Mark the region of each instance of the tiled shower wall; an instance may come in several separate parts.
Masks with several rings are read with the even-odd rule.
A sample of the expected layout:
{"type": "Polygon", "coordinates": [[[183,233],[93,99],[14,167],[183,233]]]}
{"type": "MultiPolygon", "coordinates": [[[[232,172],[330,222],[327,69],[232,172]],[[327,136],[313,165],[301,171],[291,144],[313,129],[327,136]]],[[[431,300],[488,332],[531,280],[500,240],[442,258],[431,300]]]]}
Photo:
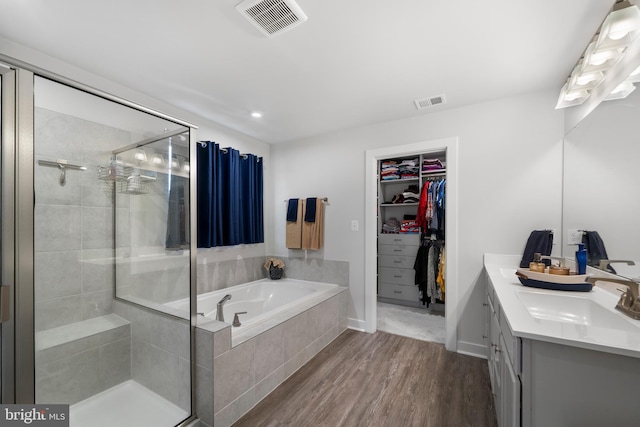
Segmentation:
{"type": "MultiPolygon", "coordinates": [[[[113,237],[112,203],[111,193],[102,181],[97,180],[97,166],[108,164],[110,150],[131,143],[131,136],[128,132],[36,107],[35,122],[35,227],[35,330],[40,331],[108,314],[112,312],[113,276],[111,263],[98,261],[112,257],[113,237]],[[61,186],[59,181],[60,171],[56,168],[37,165],[39,159],[54,160],[60,159],[87,167],[86,171],[66,171],[66,185],[61,186]]],[[[123,244],[128,244],[129,229],[123,226],[117,239],[123,244]]],[[[128,224],[128,209],[125,204],[116,214],[123,218],[122,224],[128,224]]]]}
{"type": "MultiPolygon", "coordinates": [[[[214,253],[207,249],[199,249],[197,259],[197,284],[198,294],[226,288],[236,285],[268,277],[268,272],[263,266],[266,260],[272,256],[222,261],[215,261],[214,253]]],[[[284,261],[285,265],[284,277],[296,279],[337,284],[343,286],[349,286],[349,263],[345,261],[338,261],[308,258],[276,257],[284,261]]]]}

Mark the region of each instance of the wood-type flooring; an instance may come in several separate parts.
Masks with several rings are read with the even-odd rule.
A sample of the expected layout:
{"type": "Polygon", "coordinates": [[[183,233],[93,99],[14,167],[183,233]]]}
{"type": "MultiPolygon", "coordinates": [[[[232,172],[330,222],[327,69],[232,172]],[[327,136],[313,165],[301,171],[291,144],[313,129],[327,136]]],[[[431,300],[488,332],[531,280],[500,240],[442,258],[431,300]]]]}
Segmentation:
{"type": "Polygon", "coordinates": [[[390,334],[379,331],[373,334],[347,330],[237,422],[232,427],[324,426],[328,427],[375,426],[403,427],[407,426],[468,427],[497,426],[486,360],[446,351],[443,345],[390,334]]]}

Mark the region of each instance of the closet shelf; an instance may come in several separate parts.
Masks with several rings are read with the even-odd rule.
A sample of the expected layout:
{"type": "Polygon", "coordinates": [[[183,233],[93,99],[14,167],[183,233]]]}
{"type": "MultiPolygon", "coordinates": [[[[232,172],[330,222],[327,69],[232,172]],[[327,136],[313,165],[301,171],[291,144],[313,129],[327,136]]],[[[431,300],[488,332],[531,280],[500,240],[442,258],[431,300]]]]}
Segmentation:
{"type": "Polygon", "coordinates": [[[405,179],[400,179],[384,180],[380,180],[380,183],[383,184],[394,184],[408,182],[415,182],[419,181],[419,178],[407,178],[405,179]]]}
{"type": "Polygon", "coordinates": [[[386,207],[396,207],[417,206],[420,204],[418,203],[383,203],[379,206],[386,207]]]}

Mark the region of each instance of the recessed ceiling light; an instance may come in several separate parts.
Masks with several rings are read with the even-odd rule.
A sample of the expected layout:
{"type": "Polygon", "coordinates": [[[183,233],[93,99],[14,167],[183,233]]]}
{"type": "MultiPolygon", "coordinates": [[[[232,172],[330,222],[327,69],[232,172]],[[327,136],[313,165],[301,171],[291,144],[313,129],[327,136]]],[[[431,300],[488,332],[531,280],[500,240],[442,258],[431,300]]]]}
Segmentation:
{"type": "Polygon", "coordinates": [[[262,113],[260,112],[255,111],[251,113],[251,116],[254,118],[260,118],[262,117],[262,113]]]}

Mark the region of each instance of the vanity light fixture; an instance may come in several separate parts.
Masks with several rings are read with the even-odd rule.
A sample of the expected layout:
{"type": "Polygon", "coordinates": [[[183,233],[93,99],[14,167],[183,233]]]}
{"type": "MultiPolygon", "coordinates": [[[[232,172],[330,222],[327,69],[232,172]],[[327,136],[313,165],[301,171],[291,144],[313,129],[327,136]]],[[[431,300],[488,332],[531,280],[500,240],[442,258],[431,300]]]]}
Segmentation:
{"type": "MultiPolygon", "coordinates": [[[[583,103],[589,98],[591,91],[605,81],[612,70],[625,54],[627,47],[640,35],[640,8],[626,0],[617,2],[600,27],[593,40],[587,47],[561,90],[556,107],[558,109],[579,105],[583,103]]],[[[632,90],[626,85],[616,92],[615,96],[628,95],[632,90]]],[[[621,99],[609,97],[608,99],[621,99]]]]}
{"type": "Polygon", "coordinates": [[[190,163],[189,161],[185,159],[183,162],[182,170],[187,173],[191,172],[190,171],[190,163]]]}

